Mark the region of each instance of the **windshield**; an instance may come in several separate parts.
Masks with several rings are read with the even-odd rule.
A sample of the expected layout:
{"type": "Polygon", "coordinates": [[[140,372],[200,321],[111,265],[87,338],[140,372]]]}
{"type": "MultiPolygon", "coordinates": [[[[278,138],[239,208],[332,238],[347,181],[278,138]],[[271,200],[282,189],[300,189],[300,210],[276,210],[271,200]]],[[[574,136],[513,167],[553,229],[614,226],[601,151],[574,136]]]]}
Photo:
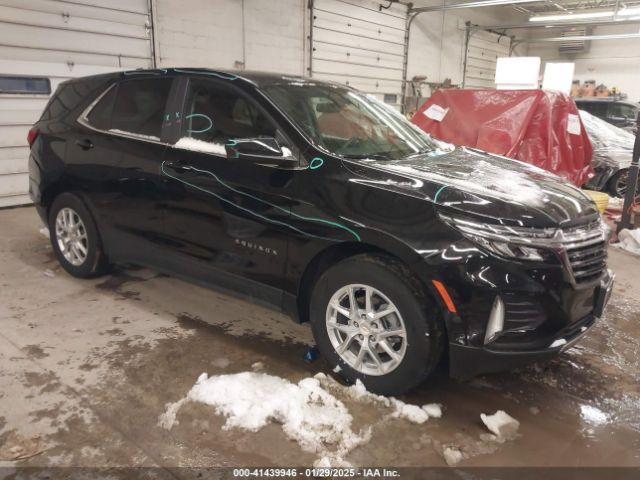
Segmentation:
{"type": "Polygon", "coordinates": [[[452,149],[451,145],[436,140],[411,123],[391,107],[377,100],[343,87],[326,84],[298,83],[265,86],[262,90],[310,137],[318,144],[334,154],[349,158],[364,158],[393,160],[420,154],[439,155],[452,149]]]}

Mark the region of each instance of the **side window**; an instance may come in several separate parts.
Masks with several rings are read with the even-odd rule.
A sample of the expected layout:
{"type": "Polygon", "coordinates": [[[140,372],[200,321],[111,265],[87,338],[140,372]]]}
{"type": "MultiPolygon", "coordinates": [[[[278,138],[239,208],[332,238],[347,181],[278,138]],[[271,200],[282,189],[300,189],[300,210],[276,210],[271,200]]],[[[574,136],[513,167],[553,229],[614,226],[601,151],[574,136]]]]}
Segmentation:
{"type": "Polygon", "coordinates": [[[636,113],[635,108],[629,105],[622,103],[611,103],[609,107],[609,116],[612,117],[635,119],[636,113]]]}
{"type": "Polygon", "coordinates": [[[229,140],[241,138],[275,137],[277,128],[253,103],[230,87],[214,81],[197,79],[191,79],[189,85],[183,118],[180,146],[202,149],[214,153],[225,154],[225,145],[229,140]]]}
{"type": "Polygon", "coordinates": [[[165,108],[172,82],[172,78],[147,78],[124,81],[118,85],[117,96],[113,108],[109,130],[146,136],[155,139],[160,138],[165,108]]]}
{"type": "Polygon", "coordinates": [[[592,113],[596,116],[603,118],[607,116],[607,110],[608,106],[606,103],[602,102],[594,102],[593,105],[592,109],[592,113]]]}
{"type": "Polygon", "coordinates": [[[90,112],[87,118],[90,125],[101,130],[108,130],[110,126],[111,115],[115,98],[116,96],[117,86],[112,86],[102,97],[90,112]]]}

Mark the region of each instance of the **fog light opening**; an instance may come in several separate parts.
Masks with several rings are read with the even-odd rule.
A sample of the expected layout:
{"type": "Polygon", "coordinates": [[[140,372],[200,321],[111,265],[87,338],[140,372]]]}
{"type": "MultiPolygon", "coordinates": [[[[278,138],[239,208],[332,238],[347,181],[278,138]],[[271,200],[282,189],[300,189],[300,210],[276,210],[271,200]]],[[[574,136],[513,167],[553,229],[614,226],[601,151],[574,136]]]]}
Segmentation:
{"type": "Polygon", "coordinates": [[[502,332],[504,325],[504,318],[505,312],[504,303],[501,297],[497,295],[494,301],[487,326],[484,343],[487,344],[491,342],[502,332]]]}

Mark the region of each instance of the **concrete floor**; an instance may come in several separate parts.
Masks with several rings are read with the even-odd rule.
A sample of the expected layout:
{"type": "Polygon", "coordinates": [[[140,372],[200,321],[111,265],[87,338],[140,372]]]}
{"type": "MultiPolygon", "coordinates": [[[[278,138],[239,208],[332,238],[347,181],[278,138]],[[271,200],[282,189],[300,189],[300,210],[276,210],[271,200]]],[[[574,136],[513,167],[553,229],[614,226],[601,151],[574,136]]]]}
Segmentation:
{"type": "MultiPolygon", "coordinates": [[[[311,340],[309,330],[272,311],[144,269],[121,269],[108,277],[87,281],[72,278],[58,266],[33,208],[0,210],[0,466],[242,466],[311,465],[316,458],[287,439],[278,425],[270,425],[255,433],[235,429],[223,430],[224,420],[203,404],[187,404],[178,415],[179,424],[169,431],[156,426],[166,404],[182,398],[202,372],[212,374],[248,371],[255,362],[263,362],[265,372],[296,381],[328,369],[321,359],[309,365],[301,360],[311,340]]],[[[551,363],[529,367],[520,371],[479,377],[469,382],[455,382],[440,373],[403,400],[417,404],[436,402],[443,404],[444,416],[419,425],[391,418],[379,407],[345,400],[358,426],[373,426],[371,442],[352,451],[346,459],[355,465],[444,466],[443,447],[452,446],[463,452],[462,466],[640,466],[640,259],[611,248],[610,264],[618,276],[608,313],[583,341],[551,363]],[[521,422],[519,438],[502,443],[482,440],[485,430],[478,415],[503,409],[521,422]]]]}

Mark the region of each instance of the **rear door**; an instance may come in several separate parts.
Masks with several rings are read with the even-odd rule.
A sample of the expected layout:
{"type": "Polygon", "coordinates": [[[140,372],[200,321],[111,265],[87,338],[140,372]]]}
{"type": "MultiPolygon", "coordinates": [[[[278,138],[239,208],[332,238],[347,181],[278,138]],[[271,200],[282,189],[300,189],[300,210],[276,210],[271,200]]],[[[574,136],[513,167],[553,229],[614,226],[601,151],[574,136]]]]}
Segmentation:
{"type": "Polygon", "coordinates": [[[150,242],[160,243],[163,234],[162,211],[163,183],[160,174],[160,167],[166,144],[161,140],[166,108],[174,78],[163,76],[147,76],[140,78],[126,79],[114,85],[99,98],[79,120],[83,127],[67,146],[70,169],[83,184],[98,218],[102,233],[117,258],[138,258],[138,254],[146,253],[142,244],[150,242]]]}
{"type": "Polygon", "coordinates": [[[182,116],[182,131],[178,142],[166,150],[163,165],[163,173],[169,184],[170,192],[168,196],[165,221],[167,237],[183,255],[207,271],[205,275],[214,276],[224,273],[224,281],[237,283],[229,288],[241,285],[255,296],[271,303],[278,303],[287,253],[287,239],[291,232],[289,217],[290,207],[289,186],[293,176],[293,170],[259,165],[245,160],[227,158],[224,145],[238,138],[279,137],[277,126],[251,98],[227,82],[204,78],[193,78],[189,80],[182,116]],[[269,287],[258,289],[247,288],[247,279],[269,287]]]}

